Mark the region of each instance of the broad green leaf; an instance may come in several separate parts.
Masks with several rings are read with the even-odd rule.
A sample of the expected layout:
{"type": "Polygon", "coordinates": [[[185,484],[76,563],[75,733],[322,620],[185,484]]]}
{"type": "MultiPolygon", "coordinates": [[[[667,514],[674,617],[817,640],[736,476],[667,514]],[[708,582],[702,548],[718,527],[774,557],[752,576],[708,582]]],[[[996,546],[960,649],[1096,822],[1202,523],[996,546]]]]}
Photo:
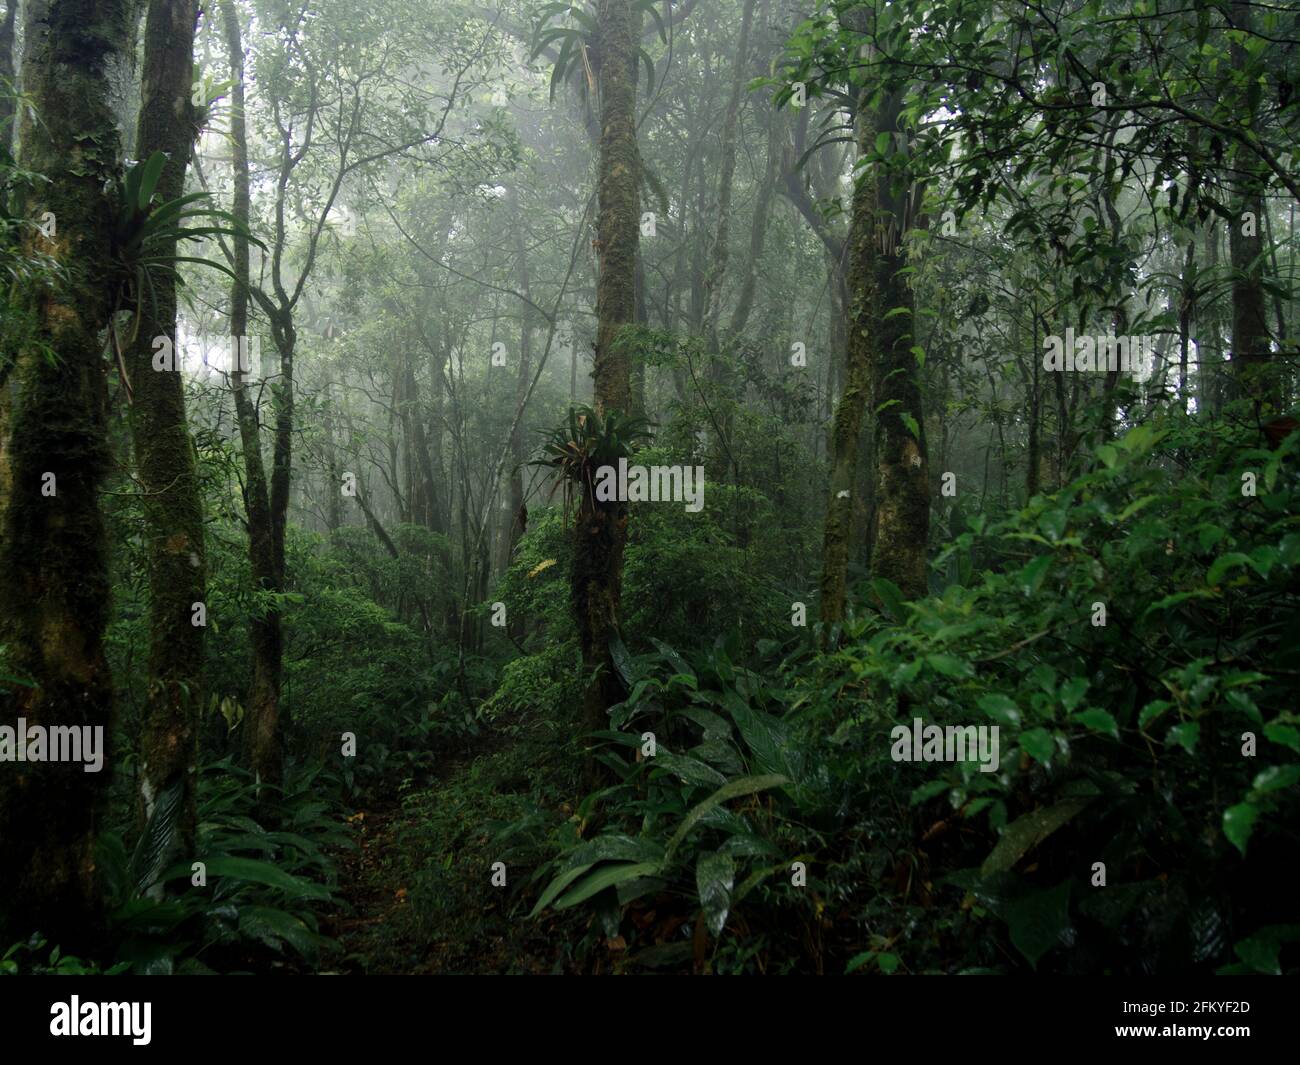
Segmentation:
{"type": "Polygon", "coordinates": [[[1053,805],[1029,812],[1007,825],[994,848],[981,867],[981,875],[985,876],[1008,871],[1027,853],[1058,829],[1070,821],[1090,804],[1092,797],[1079,797],[1064,800],[1053,805]]]}
{"type": "Polygon", "coordinates": [[[1258,816],[1258,808],[1250,802],[1245,802],[1230,807],[1223,812],[1223,830],[1225,835],[1244,857],[1248,841],[1251,835],[1258,816]]]}
{"type": "Polygon", "coordinates": [[[1183,747],[1189,754],[1194,753],[1200,734],[1200,725],[1195,722],[1183,722],[1170,728],[1165,738],[1165,744],[1176,744],[1183,747]]]}
{"type": "Polygon", "coordinates": [[[977,704],[988,716],[1004,725],[1015,726],[1020,723],[1021,717],[1019,709],[1014,701],[1004,694],[994,693],[980,697],[977,704]]]}
{"type": "Polygon", "coordinates": [[[667,866],[671,861],[678,847],[698,821],[712,808],[727,801],[787,784],[790,779],[776,773],[739,778],[729,782],[696,806],[686,815],[666,847],[663,865],[667,866]]]}
{"type": "Polygon", "coordinates": [[[730,908],[730,894],[734,885],[735,861],[729,855],[717,852],[702,852],[697,859],[696,870],[696,880],[698,895],[708,929],[715,937],[721,934],[730,908]]]}
{"type": "Polygon", "coordinates": [[[1072,720],[1076,721],[1095,731],[1105,733],[1117,739],[1119,738],[1118,726],[1114,718],[1109,712],[1099,708],[1089,708],[1072,715],[1072,720]]]}
{"type": "Polygon", "coordinates": [[[1036,760],[1044,765],[1048,765],[1056,750],[1055,742],[1051,733],[1042,728],[1034,728],[1020,734],[1019,739],[1020,746],[1036,760]]]}
{"type": "Polygon", "coordinates": [[[644,862],[642,863],[625,863],[605,866],[589,874],[554,904],[554,910],[563,910],[578,904],[606,889],[636,877],[651,875],[659,870],[658,863],[644,862]]]}
{"type": "Polygon", "coordinates": [[[1068,908],[1070,884],[1067,879],[1054,888],[1034,891],[1007,904],[1006,914],[1012,942],[1036,969],[1038,962],[1045,953],[1059,942],[1061,934],[1070,926],[1068,908]]]}

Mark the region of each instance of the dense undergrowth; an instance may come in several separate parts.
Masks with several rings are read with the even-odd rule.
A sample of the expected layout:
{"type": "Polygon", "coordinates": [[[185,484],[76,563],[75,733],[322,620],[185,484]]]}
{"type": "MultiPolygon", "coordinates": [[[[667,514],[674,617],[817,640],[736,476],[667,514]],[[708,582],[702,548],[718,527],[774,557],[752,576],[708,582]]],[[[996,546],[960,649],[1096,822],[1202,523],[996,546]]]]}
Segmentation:
{"type": "Polygon", "coordinates": [[[401,564],[350,540],[299,545],[291,609],[303,614],[291,640],[293,728],[313,767],[300,762],[283,796],[258,795],[231,757],[240,730],[237,635],[214,659],[197,848],[207,885],[194,885],[191,860],[158,859],[166,841],[131,827],[131,764],[118,765],[117,800],[101,849],[113,906],[105,947],[25,941],[6,952],[4,971],[551,971],[1225,973],[1294,971],[1300,964],[1300,908],[1287,882],[1300,828],[1300,726],[1293,698],[1300,667],[1300,522],[1295,471],[1300,435],[1270,450],[1250,427],[1204,429],[1173,416],[1101,446],[1092,470],[1008,514],[956,516],[928,598],[908,604],[888,581],[861,581],[852,616],[834,632],[789,625],[794,590],[753,562],[771,543],[736,547],[724,507],[692,517],[647,507],[628,549],[625,632],[656,634],[615,648],[626,698],[595,738],[576,727],[581,681],[567,601],[565,516],[558,507],[534,522],[496,595],[528,621],[508,639],[495,631],[466,665],[428,651],[422,670],[405,665],[422,637],[381,599],[401,564]],[[354,908],[339,880],[357,822],[375,809],[389,812],[379,863],[368,875],[395,900],[355,952],[326,931],[354,908]],[[895,761],[897,727],[997,725],[999,762],[895,761]],[[582,766],[594,742],[604,785],[584,795],[582,766]],[[355,759],[340,755],[337,736],[359,737],[355,759]]]}

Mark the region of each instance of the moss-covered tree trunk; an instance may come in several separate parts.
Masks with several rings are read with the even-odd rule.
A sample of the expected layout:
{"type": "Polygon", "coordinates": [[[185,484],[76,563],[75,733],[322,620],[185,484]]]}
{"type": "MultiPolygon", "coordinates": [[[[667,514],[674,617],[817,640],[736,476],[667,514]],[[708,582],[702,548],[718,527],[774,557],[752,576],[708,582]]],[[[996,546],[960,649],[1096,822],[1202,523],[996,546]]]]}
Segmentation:
{"type": "MultiPolygon", "coordinates": [[[[113,190],[121,175],[120,136],[109,102],[113,76],[127,65],[128,5],[122,0],[35,0],[26,8],[24,84],[37,119],[24,109],[19,156],[21,165],[48,178],[33,216],[53,213],[56,235],[39,249],[55,257],[67,274],[30,294],[34,332],[16,352],[6,375],[7,408],[0,489],[0,643],[6,647],[6,671],[29,679],[32,686],[3,685],[1,720],[5,725],[102,727],[105,745],[111,729],[112,690],[102,642],[110,595],[105,534],[97,497],[107,464],[103,339],[119,274],[113,263],[113,190]]],[[[37,929],[56,942],[85,944],[98,927],[101,904],[93,852],[96,818],[109,772],[87,772],[81,763],[0,763],[0,942],[37,929]]],[[[32,229],[30,253],[40,237],[32,229]]]]}
{"type": "MultiPolygon", "coordinates": [[[[204,603],[206,574],[202,503],[197,476],[195,453],[187,424],[182,372],[154,370],[154,337],[167,336],[176,351],[176,286],[173,278],[159,275],[140,297],[137,339],[125,358],[133,393],[130,421],[148,542],[150,605],[149,677],[140,769],[141,804],[145,818],[151,816],[159,794],[178,786],[182,795],[176,842],[185,854],[191,852],[194,824],[193,788],[198,723],[202,702],[203,638],[207,615],[197,616],[193,606],[204,603]]],[[[142,159],[159,150],[169,156],[158,181],[157,196],[164,202],[182,196],[189,155],[197,133],[196,114],[191,105],[194,36],[198,13],[198,0],[151,0],[146,20],[141,108],[136,139],[142,159]]],[[[174,242],[160,254],[175,253],[174,242]]]]}
{"type": "MultiPolygon", "coordinates": [[[[914,224],[921,191],[906,177],[906,133],[901,127],[902,89],[887,90],[875,109],[867,105],[870,90],[864,90],[856,121],[859,152],[875,151],[879,134],[890,134],[885,163],[876,163],[855,185],[847,258],[847,335],[844,386],[833,420],[831,438],[831,480],[824,539],[821,616],[827,624],[844,618],[847,564],[853,527],[853,505],[863,411],[869,395],[875,412],[874,435],[875,472],[870,553],[872,575],[893,581],[908,598],[925,595],[929,507],[929,487],[919,361],[914,353],[914,299],[908,282],[906,235],[914,224]]],[[[855,28],[865,32],[864,15],[853,11],[855,28]]]]}
{"type": "Polygon", "coordinates": [[[6,0],[4,17],[0,21],[0,148],[6,148],[11,144],[14,133],[14,120],[16,116],[15,95],[15,68],[16,22],[19,0],[6,0]]]}
{"type": "MultiPolygon", "coordinates": [[[[613,411],[628,412],[631,398],[629,357],[614,344],[622,328],[635,321],[635,266],[639,237],[638,157],[635,102],[637,33],[630,0],[600,0],[598,7],[598,49],[601,126],[598,173],[598,213],[599,268],[596,297],[597,329],[593,372],[596,409],[603,415],[613,411]]],[[[605,725],[607,708],[623,697],[610,653],[609,638],[617,632],[623,558],[628,514],[625,502],[595,500],[589,484],[582,490],[575,530],[576,537],[571,596],[578,627],[584,667],[589,676],[595,674],[584,697],[584,723],[594,730],[605,725]]]]}
{"type": "MultiPolygon", "coordinates": [[[[253,672],[244,725],[245,756],[258,781],[279,785],[283,770],[283,747],[280,714],[281,669],[283,637],[279,610],[273,606],[255,611],[250,619],[253,672]]],[[[250,566],[256,591],[274,597],[282,591],[282,572],[277,560],[271,492],[262,455],[258,411],[247,386],[247,376],[237,362],[231,375],[244,467],[244,494],[248,525],[250,566]]],[[[221,7],[233,80],[231,92],[231,136],[234,185],[231,213],[247,227],[250,212],[250,176],[246,129],[242,30],[233,0],[223,0],[221,7]]],[[[232,347],[247,334],[249,294],[249,242],[238,235],[233,240],[235,280],[231,289],[230,328],[232,347]]]]}
{"type": "MultiPolygon", "coordinates": [[[[873,402],[877,411],[875,436],[876,470],[872,575],[893,581],[909,599],[924,596],[928,590],[927,555],[930,508],[930,487],[920,374],[922,362],[916,357],[915,308],[907,267],[906,235],[919,222],[915,217],[921,190],[898,179],[903,167],[881,166],[877,175],[876,279],[878,327],[878,345],[873,367],[873,402]]],[[[899,123],[903,97],[897,92],[889,94],[881,105],[877,129],[891,133],[891,153],[906,153],[906,134],[899,123]]]]}
{"type": "MultiPolygon", "coordinates": [[[[868,172],[856,182],[852,199],[850,231],[846,243],[846,309],[844,385],[833,415],[829,444],[831,465],[829,495],[825,522],[820,611],[821,620],[828,626],[844,619],[847,566],[853,522],[853,502],[863,415],[870,391],[878,328],[877,302],[876,235],[878,208],[876,183],[868,172]]],[[[876,130],[874,113],[861,106],[856,121],[859,150],[864,154],[871,150],[876,130]]]]}

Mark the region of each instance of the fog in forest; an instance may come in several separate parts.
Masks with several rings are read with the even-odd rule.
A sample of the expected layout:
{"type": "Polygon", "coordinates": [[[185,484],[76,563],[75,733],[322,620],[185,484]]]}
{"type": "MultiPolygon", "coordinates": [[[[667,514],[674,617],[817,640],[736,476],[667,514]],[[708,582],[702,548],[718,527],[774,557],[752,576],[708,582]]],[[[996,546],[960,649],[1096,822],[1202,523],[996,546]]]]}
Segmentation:
{"type": "Polygon", "coordinates": [[[0,0],[0,973],[512,973],[1194,975],[1300,972],[1300,908],[1292,877],[1300,837],[1300,381],[1297,377],[1300,9],[1279,0],[573,0],[0,0]]]}

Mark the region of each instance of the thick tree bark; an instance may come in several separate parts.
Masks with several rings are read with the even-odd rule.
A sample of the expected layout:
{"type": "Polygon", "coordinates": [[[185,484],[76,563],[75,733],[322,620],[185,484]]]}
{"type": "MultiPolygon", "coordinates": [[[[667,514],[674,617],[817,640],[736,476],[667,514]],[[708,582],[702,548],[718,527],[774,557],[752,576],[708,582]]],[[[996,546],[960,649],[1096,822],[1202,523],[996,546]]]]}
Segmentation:
{"type": "MultiPolygon", "coordinates": [[[[615,349],[620,330],[635,320],[635,266],[639,237],[639,163],[636,137],[635,74],[637,29],[629,0],[600,0],[598,8],[601,118],[598,202],[599,269],[596,298],[597,332],[593,373],[596,410],[603,416],[615,411],[626,413],[630,406],[630,370],[628,354],[615,349]]],[[[607,707],[623,698],[609,649],[610,637],[617,633],[623,558],[628,514],[624,501],[597,502],[588,484],[582,490],[575,530],[576,540],[571,592],[585,670],[594,676],[584,696],[584,723],[593,730],[605,725],[607,707]]]]}
{"type": "MultiPolygon", "coordinates": [[[[166,275],[155,277],[149,290],[139,294],[137,338],[124,359],[134,393],[130,421],[149,545],[150,631],[149,677],[140,771],[142,812],[147,820],[162,790],[178,785],[183,791],[176,842],[182,853],[191,853],[194,828],[194,779],[198,722],[202,704],[203,626],[194,624],[193,606],[204,601],[206,576],[203,517],[194,450],[186,419],[183,379],[179,369],[159,372],[153,369],[153,337],[168,336],[179,356],[176,334],[176,282],[166,275]]],[[[197,129],[191,103],[194,38],[199,0],[151,0],[146,21],[142,97],[137,136],[138,151],[143,159],[160,150],[169,157],[156,186],[160,203],[183,195],[186,169],[197,129]]],[[[175,254],[175,242],[161,254],[175,254]]]]}
{"type": "MultiPolygon", "coordinates": [[[[24,112],[20,141],[19,164],[48,178],[35,212],[53,212],[58,235],[47,243],[33,229],[28,251],[50,253],[66,269],[66,276],[29,294],[35,334],[15,353],[5,376],[5,422],[0,462],[0,643],[6,647],[6,671],[29,679],[32,687],[5,683],[3,723],[100,728],[105,746],[111,732],[112,688],[102,643],[110,596],[105,532],[97,496],[107,465],[103,342],[120,273],[112,257],[113,189],[121,174],[121,138],[110,104],[113,75],[127,64],[128,4],[120,0],[34,0],[27,6],[23,84],[39,120],[24,112]]],[[[99,927],[102,904],[93,852],[96,820],[108,774],[66,761],[6,765],[0,775],[0,942],[38,929],[54,942],[88,944],[99,927]]]]}
{"type": "MultiPolygon", "coordinates": [[[[876,354],[878,321],[877,308],[876,232],[878,212],[877,184],[869,173],[856,182],[852,199],[850,231],[845,245],[847,301],[846,310],[844,386],[834,412],[830,437],[830,490],[825,521],[820,611],[822,621],[827,627],[842,620],[845,612],[847,565],[853,520],[852,494],[855,486],[862,419],[871,386],[871,373],[876,354]]],[[[860,107],[856,121],[859,151],[869,152],[875,136],[874,115],[865,107],[860,107]]]]}
{"type": "MultiPolygon", "coordinates": [[[[877,283],[878,346],[873,368],[873,400],[876,410],[876,462],[875,531],[872,550],[872,575],[893,581],[909,599],[923,596],[928,592],[927,555],[930,507],[930,489],[919,363],[912,349],[916,344],[914,299],[907,273],[906,235],[913,226],[921,191],[913,186],[897,191],[884,167],[877,175],[877,203],[880,213],[875,264],[877,283]]],[[[899,124],[902,94],[892,94],[883,102],[877,128],[894,134],[894,151],[906,152],[905,133],[899,124]]]]}
{"type": "MultiPolygon", "coordinates": [[[[844,390],[834,416],[831,443],[832,471],[824,540],[821,616],[829,624],[844,618],[846,573],[852,522],[852,498],[858,459],[858,432],[869,392],[875,411],[875,485],[870,556],[872,575],[893,581],[908,599],[925,595],[928,583],[926,570],[929,517],[929,487],[919,366],[914,353],[914,300],[907,278],[906,234],[913,225],[921,191],[910,183],[899,189],[895,168],[879,165],[856,182],[847,250],[848,328],[844,390]]],[[[862,91],[856,123],[859,152],[873,151],[878,133],[891,133],[890,153],[907,152],[906,135],[900,123],[903,97],[899,90],[888,91],[875,109],[869,106],[870,90],[862,91]]],[[[856,30],[866,33],[865,16],[855,12],[856,30]]]]}

